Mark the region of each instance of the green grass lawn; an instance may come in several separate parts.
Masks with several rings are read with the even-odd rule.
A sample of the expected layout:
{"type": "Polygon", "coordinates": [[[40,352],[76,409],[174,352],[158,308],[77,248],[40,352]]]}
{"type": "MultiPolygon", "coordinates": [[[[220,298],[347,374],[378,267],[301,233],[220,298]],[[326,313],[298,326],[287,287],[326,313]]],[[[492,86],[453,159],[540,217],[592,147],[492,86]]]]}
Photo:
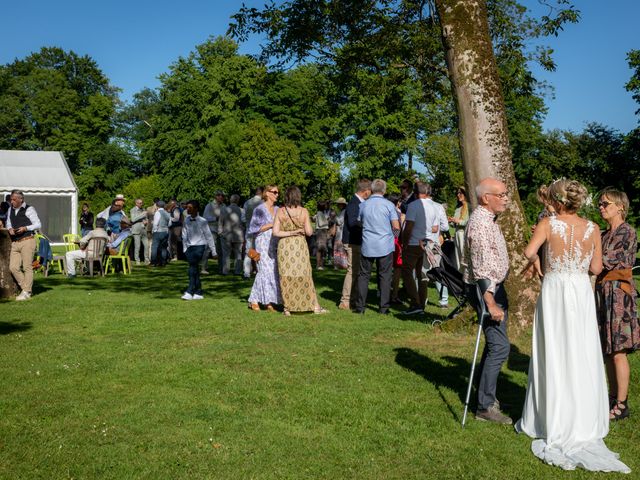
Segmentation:
{"type": "MultiPolygon", "coordinates": [[[[429,322],[444,312],[432,309],[424,320],[379,315],[371,308],[363,317],[336,309],[343,274],[330,270],[314,273],[322,305],[331,310],[328,315],[285,315],[250,311],[245,306],[251,283],[236,278],[213,275],[204,278],[205,299],[197,303],[179,300],[187,279],[185,262],[176,262],[159,271],[137,266],[132,275],[68,280],[61,275],[37,276],[33,299],[26,302],[0,301],[0,479],[127,479],[131,478],[172,479],[328,478],[337,479],[460,479],[613,478],[617,475],[562,471],[539,462],[530,451],[530,439],[507,427],[469,420],[466,430],[459,427],[474,338],[473,332],[447,333],[429,322]]],[[[632,418],[612,426],[606,443],[637,473],[640,418],[639,363],[637,355],[632,357],[632,418]]],[[[508,411],[517,420],[523,403],[531,337],[525,334],[513,339],[512,355],[499,384],[500,400],[513,405],[508,411]]]]}

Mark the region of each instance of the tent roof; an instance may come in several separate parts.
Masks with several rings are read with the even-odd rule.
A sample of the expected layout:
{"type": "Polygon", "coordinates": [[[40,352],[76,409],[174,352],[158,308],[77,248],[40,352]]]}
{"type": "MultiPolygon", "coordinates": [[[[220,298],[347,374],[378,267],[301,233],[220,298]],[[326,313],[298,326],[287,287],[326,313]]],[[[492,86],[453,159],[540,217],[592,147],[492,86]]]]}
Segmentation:
{"type": "Polygon", "coordinates": [[[9,191],[17,188],[27,193],[53,193],[76,192],[77,188],[62,152],[50,151],[36,151],[0,150],[0,191],[9,191]]]}

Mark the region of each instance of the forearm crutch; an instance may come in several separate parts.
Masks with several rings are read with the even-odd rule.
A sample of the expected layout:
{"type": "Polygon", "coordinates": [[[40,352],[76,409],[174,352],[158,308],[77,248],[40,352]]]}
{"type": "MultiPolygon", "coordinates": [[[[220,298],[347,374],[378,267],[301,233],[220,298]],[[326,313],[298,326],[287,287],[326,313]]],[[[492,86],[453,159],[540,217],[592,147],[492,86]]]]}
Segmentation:
{"type": "Polygon", "coordinates": [[[481,313],[479,316],[479,323],[474,352],[466,395],[465,402],[464,411],[461,424],[463,429],[465,426],[474,375],[481,334],[485,317],[488,313],[483,295],[489,285],[489,280],[480,279],[476,285],[476,293],[480,307],[481,313]]]}

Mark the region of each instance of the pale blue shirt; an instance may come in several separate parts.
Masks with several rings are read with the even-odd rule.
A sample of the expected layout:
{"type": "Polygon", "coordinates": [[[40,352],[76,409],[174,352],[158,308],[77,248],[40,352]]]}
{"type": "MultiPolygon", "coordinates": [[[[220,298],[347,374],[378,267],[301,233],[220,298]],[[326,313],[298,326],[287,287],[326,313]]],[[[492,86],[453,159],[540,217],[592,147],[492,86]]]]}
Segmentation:
{"type": "Polygon", "coordinates": [[[361,254],[366,257],[383,257],[394,251],[394,236],[391,224],[392,220],[399,220],[398,215],[394,205],[380,194],[374,194],[359,205],[359,210],[358,221],[362,224],[363,234],[363,238],[361,250],[361,254]]]}

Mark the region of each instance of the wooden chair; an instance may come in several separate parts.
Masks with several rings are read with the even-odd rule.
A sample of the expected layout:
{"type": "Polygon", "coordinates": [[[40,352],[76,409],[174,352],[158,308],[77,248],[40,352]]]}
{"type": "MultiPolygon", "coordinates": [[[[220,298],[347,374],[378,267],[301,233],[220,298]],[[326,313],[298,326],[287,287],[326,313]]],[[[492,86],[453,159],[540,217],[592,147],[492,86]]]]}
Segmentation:
{"type": "Polygon", "coordinates": [[[125,275],[131,273],[131,261],[128,254],[132,238],[131,235],[124,240],[120,243],[117,255],[109,255],[106,260],[105,268],[105,272],[108,273],[110,272],[115,273],[115,262],[120,261],[122,266],[122,270],[125,275]]]}
{"type": "Polygon", "coordinates": [[[83,267],[88,267],[89,275],[93,277],[93,271],[95,262],[98,262],[100,269],[100,275],[104,276],[103,260],[105,248],[107,241],[103,238],[91,238],[88,243],[86,257],[82,261],[83,267]]]}

